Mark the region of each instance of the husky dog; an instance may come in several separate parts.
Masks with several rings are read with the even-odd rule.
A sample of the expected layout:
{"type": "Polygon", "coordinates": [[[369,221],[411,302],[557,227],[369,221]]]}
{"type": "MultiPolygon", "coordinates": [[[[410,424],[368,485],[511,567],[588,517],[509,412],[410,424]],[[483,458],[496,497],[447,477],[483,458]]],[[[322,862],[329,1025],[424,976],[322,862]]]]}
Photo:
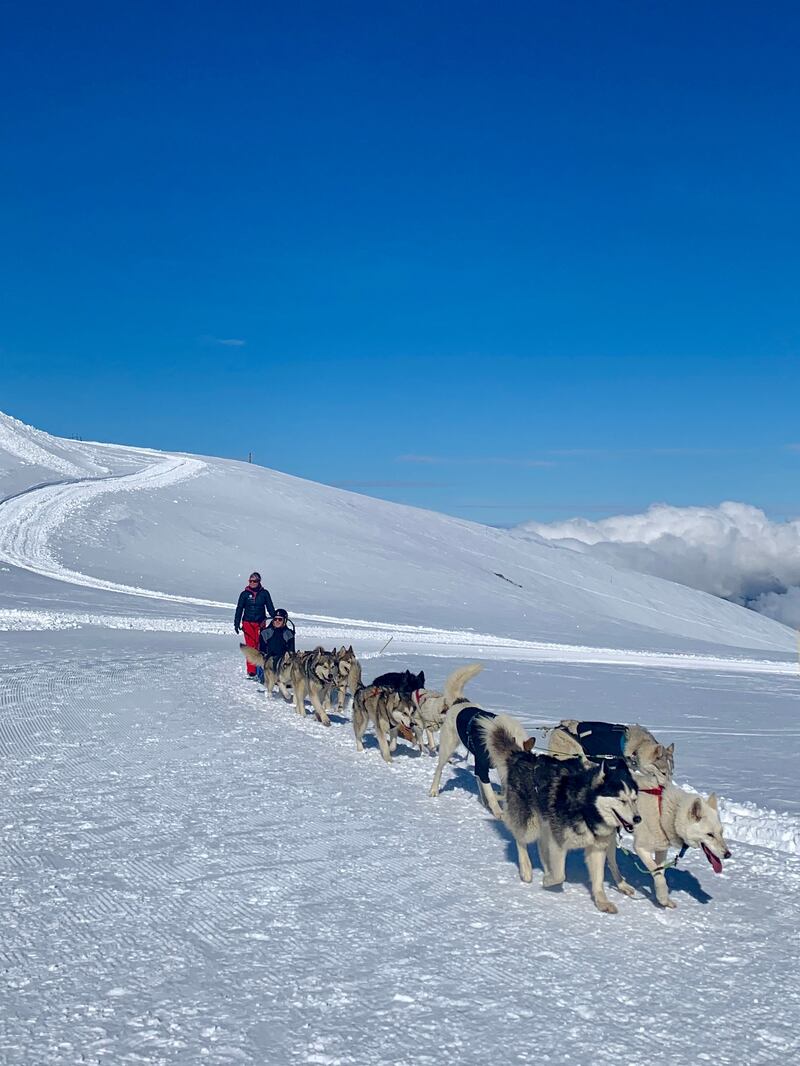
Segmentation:
{"type": "Polygon", "coordinates": [[[411,707],[407,700],[396,690],[372,685],[368,687],[362,686],[355,693],[352,710],[352,720],[356,743],[356,751],[364,752],[362,737],[368,725],[372,723],[383,759],[389,764],[393,761],[388,737],[392,730],[399,728],[403,735],[413,738],[411,730],[411,707]]]}
{"type": "Polygon", "coordinates": [[[657,785],[663,787],[671,782],[674,768],[674,744],[667,747],[658,742],[649,731],[638,725],[621,725],[597,722],[585,722],[574,720],[564,720],[550,732],[548,753],[553,755],[576,756],[585,756],[592,759],[624,756],[631,770],[654,778],[657,785]]]}
{"type": "Polygon", "coordinates": [[[427,750],[429,754],[434,754],[436,750],[436,743],[435,734],[441,729],[446,710],[445,694],[423,688],[414,690],[411,695],[411,702],[415,711],[414,718],[414,728],[417,742],[421,750],[427,750]]]}
{"type": "Polygon", "coordinates": [[[489,780],[489,771],[492,761],[480,728],[481,724],[495,718],[494,714],[485,710],[462,694],[466,683],[483,669],[481,664],[472,664],[456,669],[445,682],[444,697],[446,710],[442,722],[439,747],[439,758],[429,793],[433,797],[438,796],[443,768],[462,744],[474,758],[474,771],[478,780],[480,800],[498,820],[503,816],[495,793],[489,780]]]}
{"type": "Polygon", "coordinates": [[[404,697],[409,697],[414,690],[423,688],[425,683],[424,670],[416,674],[412,674],[408,669],[403,672],[389,672],[374,679],[371,685],[398,690],[404,697]]]}
{"type": "Polygon", "coordinates": [[[292,667],[294,659],[298,653],[286,652],[279,662],[277,668],[276,681],[280,692],[286,702],[293,702],[292,677],[292,667]]]}
{"type": "Polygon", "coordinates": [[[273,656],[264,656],[259,650],[240,643],[239,647],[246,660],[262,670],[262,681],[266,695],[271,696],[274,688],[277,683],[282,663],[293,654],[287,651],[276,663],[273,656]]]}
{"type": "Polygon", "coordinates": [[[316,717],[325,726],[331,725],[326,709],[330,707],[330,699],[334,681],[335,662],[334,653],[326,651],[320,646],[312,651],[304,651],[295,654],[291,662],[290,676],[297,712],[300,716],[305,714],[304,700],[306,693],[309,697],[316,717]]]}
{"type": "Polygon", "coordinates": [[[337,707],[340,712],[344,711],[348,689],[354,697],[357,688],[361,683],[361,668],[352,646],[334,649],[335,661],[335,678],[337,693],[337,707]]]}
{"type": "MultiPolygon", "coordinates": [[[[552,887],[562,884],[565,879],[566,856],[570,850],[583,849],[590,877],[592,897],[597,908],[609,914],[618,910],[606,897],[603,883],[606,855],[613,853],[617,830],[621,827],[632,833],[641,820],[637,810],[637,785],[623,757],[606,759],[598,766],[580,758],[563,759],[547,755],[533,755],[523,749],[525,732],[520,723],[506,714],[483,725],[485,741],[505,788],[505,809],[503,819],[516,840],[520,878],[530,883],[533,873],[527,845],[537,840],[544,873],[543,887],[552,887]]],[[[632,896],[633,890],[623,881],[614,861],[610,867],[621,891],[632,896]]]]}
{"type": "MultiPolygon", "coordinates": [[[[697,794],[687,792],[675,786],[640,790],[638,805],[641,821],[634,829],[634,847],[637,854],[652,875],[657,902],[666,908],[676,908],[676,904],[669,895],[665,877],[665,864],[668,846],[685,848],[694,847],[702,850],[715,873],[722,872],[722,859],[730,859],[731,853],[723,836],[716,795],[712,794],[705,800],[697,794]]],[[[613,876],[617,881],[616,858],[609,853],[609,863],[613,876]]]]}

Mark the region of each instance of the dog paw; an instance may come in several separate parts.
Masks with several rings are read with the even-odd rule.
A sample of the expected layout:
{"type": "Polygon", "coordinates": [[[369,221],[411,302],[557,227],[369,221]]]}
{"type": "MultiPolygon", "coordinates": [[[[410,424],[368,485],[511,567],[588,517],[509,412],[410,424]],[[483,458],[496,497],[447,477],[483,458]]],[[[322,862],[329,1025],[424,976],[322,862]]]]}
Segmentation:
{"type": "Polygon", "coordinates": [[[676,909],[678,904],[669,897],[663,900],[658,900],[658,903],[663,907],[667,909],[676,909]]]}
{"type": "Polygon", "coordinates": [[[614,914],[618,913],[617,907],[607,899],[602,900],[596,900],[595,903],[597,909],[604,913],[614,914]]]}
{"type": "Polygon", "coordinates": [[[635,889],[631,886],[625,882],[623,882],[616,886],[620,892],[627,896],[635,896],[635,889]]]}
{"type": "Polygon", "coordinates": [[[429,791],[429,796],[432,797],[437,797],[439,793],[439,790],[435,788],[431,788],[429,791]]]}
{"type": "Polygon", "coordinates": [[[532,871],[520,871],[520,880],[525,883],[531,883],[533,879],[533,875],[532,871]]]}

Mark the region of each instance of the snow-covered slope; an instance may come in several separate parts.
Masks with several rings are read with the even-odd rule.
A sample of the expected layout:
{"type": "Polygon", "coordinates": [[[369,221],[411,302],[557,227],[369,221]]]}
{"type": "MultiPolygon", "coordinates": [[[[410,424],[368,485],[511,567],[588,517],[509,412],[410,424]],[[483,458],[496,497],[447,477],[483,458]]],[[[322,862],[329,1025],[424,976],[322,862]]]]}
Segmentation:
{"type": "MultiPolygon", "coordinates": [[[[5,504],[0,513],[0,558],[51,576],[79,573],[110,588],[120,586],[165,592],[176,598],[221,603],[234,599],[250,569],[259,568],[276,601],[294,613],[388,621],[401,624],[464,629],[514,638],[680,651],[725,647],[767,654],[793,652],[793,634],[781,625],[694,590],[595,561],[541,541],[438,514],[369,498],[243,463],[59,441],[42,435],[37,441],[39,464],[52,452],[52,464],[63,463],[85,478],[88,467],[104,472],[124,460],[133,471],[99,481],[42,488],[5,504]]],[[[31,432],[8,418],[2,424],[9,450],[23,453],[31,432]]]]}
{"type": "Polygon", "coordinates": [[[622,571],[539,541],[323,487],[241,463],[56,439],[3,418],[5,501],[0,503],[0,755],[4,812],[0,836],[0,871],[6,904],[0,1060],[9,1066],[118,1062],[195,1066],[196,1062],[396,1066],[433,1062],[533,1062],[643,1066],[698,1062],[769,1064],[796,1059],[800,986],[794,954],[800,820],[796,794],[798,678],[792,633],[776,623],[682,586],[622,571]],[[571,856],[563,894],[519,883],[510,836],[477,807],[474,777],[461,762],[447,768],[441,797],[427,796],[433,762],[401,744],[391,769],[378,758],[372,738],[357,756],[346,708],[328,731],[247,683],[232,626],[232,601],[254,565],[297,619],[300,644],[353,642],[369,676],[411,665],[438,688],[454,665],[478,658],[485,667],[469,690],[485,707],[518,715],[531,730],[565,716],[641,722],[675,745],[678,780],[717,794],[734,856],[718,877],[696,851],[667,874],[677,911],[664,912],[653,905],[651,883],[628,854],[620,862],[638,897],[613,896],[620,914],[602,915],[591,906],[582,858],[571,856]]]}
{"type": "Polygon", "coordinates": [[[0,500],[26,490],[35,485],[86,478],[101,478],[123,473],[135,468],[147,452],[116,446],[108,446],[98,449],[96,445],[58,438],[28,425],[0,411],[0,500]]]}

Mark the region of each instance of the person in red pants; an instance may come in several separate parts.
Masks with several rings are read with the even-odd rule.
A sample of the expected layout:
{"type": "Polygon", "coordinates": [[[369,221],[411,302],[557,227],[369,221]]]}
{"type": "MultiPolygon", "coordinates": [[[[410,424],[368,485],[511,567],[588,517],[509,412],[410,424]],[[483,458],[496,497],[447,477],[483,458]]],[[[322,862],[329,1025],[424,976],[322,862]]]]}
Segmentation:
{"type": "MultiPolygon", "coordinates": [[[[276,613],[269,591],[262,586],[260,573],[254,571],[250,576],[247,587],[240,594],[235,612],[234,629],[237,634],[242,630],[246,645],[258,649],[260,632],[267,615],[272,619],[276,613]]],[[[247,679],[257,679],[256,667],[247,662],[247,679]]]]}

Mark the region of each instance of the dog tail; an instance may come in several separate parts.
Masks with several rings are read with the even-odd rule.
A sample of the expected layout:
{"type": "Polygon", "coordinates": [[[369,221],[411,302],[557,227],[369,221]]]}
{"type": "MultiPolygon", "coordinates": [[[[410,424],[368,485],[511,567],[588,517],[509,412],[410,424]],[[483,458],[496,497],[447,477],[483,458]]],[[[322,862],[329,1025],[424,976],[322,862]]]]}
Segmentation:
{"type": "Polygon", "coordinates": [[[350,673],[348,681],[352,692],[363,687],[362,670],[361,665],[358,659],[354,659],[350,669],[350,673]]]}
{"type": "Polygon", "coordinates": [[[246,660],[253,665],[258,666],[264,666],[264,659],[261,653],[256,649],[240,643],[239,647],[246,660]]]}
{"type": "Polygon", "coordinates": [[[492,762],[497,771],[503,785],[505,787],[509,762],[513,755],[527,749],[528,736],[522,724],[515,718],[507,714],[502,714],[492,719],[480,717],[476,719],[476,726],[481,732],[492,762]]]}
{"type": "Polygon", "coordinates": [[[456,700],[463,698],[463,691],[464,687],[468,681],[479,673],[483,668],[481,664],[473,663],[459,668],[452,672],[445,683],[444,690],[445,700],[448,707],[452,706],[456,700]]]}

